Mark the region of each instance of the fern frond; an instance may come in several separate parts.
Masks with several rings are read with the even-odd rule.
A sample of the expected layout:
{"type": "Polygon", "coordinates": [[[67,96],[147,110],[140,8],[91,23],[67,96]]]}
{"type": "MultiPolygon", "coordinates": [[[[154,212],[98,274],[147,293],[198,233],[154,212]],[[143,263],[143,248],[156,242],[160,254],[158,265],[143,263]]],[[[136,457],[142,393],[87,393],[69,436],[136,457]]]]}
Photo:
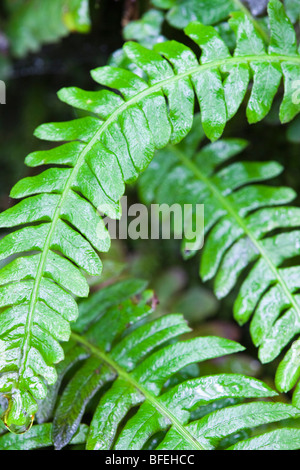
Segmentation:
{"type": "MultiPolygon", "coordinates": [[[[234,307],[234,317],[241,325],[245,323],[253,316],[250,326],[250,331],[254,344],[259,347],[259,359],[264,363],[274,360],[299,332],[300,307],[298,293],[300,268],[293,263],[285,268],[284,263],[299,255],[300,225],[300,208],[287,205],[296,197],[294,190],[284,187],[269,186],[262,183],[279,175],[282,171],[282,166],[275,162],[237,162],[229,164],[227,161],[241,152],[246,147],[246,142],[239,139],[225,139],[203,147],[199,152],[189,149],[188,143],[183,142],[177,147],[170,146],[156,154],[155,161],[141,177],[139,183],[141,198],[148,203],[152,202],[204,204],[206,240],[202,252],[200,270],[200,276],[205,281],[214,279],[214,290],[217,298],[223,298],[233,289],[246,269],[250,269],[241,285],[234,307]]],[[[276,384],[280,391],[288,391],[295,385],[300,376],[299,339],[292,346],[279,366],[276,377],[276,384]]],[[[198,137],[198,126],[190,133],[199,144],[202,136],[198,137]]],[[[298,397],[299,384],[294,395],[294,403],[299,404],[298,397]]],[[[196,253],[185,252],[185,243],[182,250],[187,258],[196,253]]]]}
{"type": "Polygon", "coordinates": [[[77,88],[62,89],[58,97],[71,105],[93,114],[70,122],[44,124],[34,132],[37,137],[55,142],[68,141],[62,145],[47,151],[35,152],[26,158],[28,166],[55,165],[36,176],[23,179],[12,190],[11,197],[24,200],[0,215],[0,226],[5,228],[22,226],[0,240],[0,260],[23,253],[30,254],[15,259],[0,271],[0,306],[6,309],[0,315],[1,347],[3,360],[0,367],[0,392],[9,397],[9,407],[4,419],[7,426],[16,430],[28,427],[37,409],[36,401],[45,397],[46,389],[45,382],[54,383],[56,379],[54,364],[62,360],[63,352],[59,342],[68,340],[70,333],[69,321],[75,321],[78,311],[73,296],[84,297],[88,295],[88,286],[81,270],[95,276],[101,273],[101,262],[96,251],[108,251],[110,242],[108,233],[97,210],[113,218],[121,217],[119,201],[124,192],[125,183],[134,181],[149,164],[156,148],[163,148],[168,142],[177,143],[190,131],[193,120],[195,94],[199,101],[204,132],[213,141],[220,137],[227,121],[234,115],[242,102],[252,75],[254,84],[247,110],[249,122],[256,122],[267,114],[283,76],[285,91],[280,113],[282,123],[291,120],[300,110],[300,104],[294,100],[294,82],[299,76],[300,62],[294,30],[278,0],[270,0],[269,9],[272,35],[269,51],[265,51],[264,42],[244,13],[235,13],[230,23],[237,35],[237,46],[233,57],[214,29],[197,23],[189,26],[185,31],[202,49],[200,62],[189,48],[179,43],[169,42],[158,44],[154,50],[148,50],[135,43],[127,43],[124,47],[126,54],[147,75],[144,79],[125,69],[106,66],[92,71],[93,78],[106,88],[95,92],[86,92],[77,88]],[[269,87],[264,87],[267,75],[269,87]]]}
{"type": "Polygon", "coordinates": [[[142,289],[137,280],[121,282],[102,289],[101,294],[105,304],[99,303],[100,291],[83,303],[82,316],[88,310],[90,320],[80,327],[76,325],[78,332],[73,334],[71,342],[65,346],[66,359],[58,366],[59,385],[50,386],[48,397],[40,403],[38,421],[43,424],[34,425],[26,434],[5,434],[0,437],[0,450],[28,450],[54,446],[61,448],[67,445],[86,445],[87,449],[174,449],[205,449],[245,447],[254,449],[264,447],[269,448],[298,449],[300,445],[298,425],[299,410],[290,405],[272,402],[248,401],[274,397],[276,393],[259,380],[239,374],[222,374],[198,377],[199,367],[194,363],[244,349],[239,344],[222,338],[210,337],[196,338],[185,341],[176,341],[177,337],[190,330],[181,315],[175,314],[155,319],[152,314],[153,292],[146,291],[130,301],[124,295],[125,283],[132,283],[132,294],[142,289]],[[88,404],[88,416],[92,408],[89,403],[97,391],[97,399],[92,400],[96,410],[90,426],[79,423],[85,420],[84,411],[88,404]],[[43,421],[51,421],[55,401],[60,397],[57,404],[53,423],[43,421]],[[121,305],[117,304],[113,292],[123,300],[121,305]],[[255,428],[263,423],[265,432],[255,428]],[[59,389],[63,380],[65,385],[62,394],[59,389]],[[53,405],[49,409],[49,400],[53,405]]]}
{"type": "MultiPolygon", "coordinates": [[[[187,365],[243,350],[239,344],[222,338],[210,337],[196,338],[184,341],[176,341],[176,337],[190,331],[182,315],[174,314],[155,319],[151,317],[152,291],[145,291],[138,303],[128,300],[117,306],[102,310],[97,307],[98,319],[84,334],[78,333],[72,335],[73,346],[68,345],[64,367],[60,371],[60,382],[70,368],[69,365],[77,363],[76,371],[69,380],[58,401],[53,422],[53,444],[59,449],[68,444],[76,433],[88,403],[97,392],[101,391],[101,396],[89,429],[86,445],[86,449],[142,449],[153,436],[160,432],[167,433],[157,448],[176,449],[215,449],[223,439],[233,432],[265,424],[299,416],[299,411],[290,405],[265,402],[239,403],[242,399],[271,397],[277,394],[259,380],[238,374],[222,374],[213,376],[182,378],[177,374],[187,365]],[[200,407],[208,408],[201,419],[192,418],[192,411],[200,407]],[[223,408],[212,411],[208,406],[223,399],[223,408]],[[137,407],[134,415],[129,411],[137,407]]],[[[46,404],[47,398],[41,405],[41,411],[46,404]]],[[[293,445],[300,445],[298,438],[293,445]]]]}

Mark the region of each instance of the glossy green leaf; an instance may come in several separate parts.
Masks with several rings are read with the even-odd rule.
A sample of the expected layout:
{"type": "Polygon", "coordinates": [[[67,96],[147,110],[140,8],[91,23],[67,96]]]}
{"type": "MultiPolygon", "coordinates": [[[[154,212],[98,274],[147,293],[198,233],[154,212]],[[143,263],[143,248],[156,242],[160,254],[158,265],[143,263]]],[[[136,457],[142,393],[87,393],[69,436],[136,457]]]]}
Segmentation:
{"type": "MultiPolygon", "coordinates": [[[[218,410],[208,415],[197,421],[188,424],[187,428],[194,438],[200,441],[205,448],[211,450],[217,447],[225,437],[229,434],[271,422],[283,420],[292,417],[294,418],[299,417],[299,410],[288,405],[279,403],[256,402],[252,403],[243,404],[218,410]]],[[[157,449],[171,450],[169,449],[184,450],[189,449],[177,431],[171,429],[157,449]]],[[[287,448],[291,445],[288,441],[284,441],[287,448]]]]}

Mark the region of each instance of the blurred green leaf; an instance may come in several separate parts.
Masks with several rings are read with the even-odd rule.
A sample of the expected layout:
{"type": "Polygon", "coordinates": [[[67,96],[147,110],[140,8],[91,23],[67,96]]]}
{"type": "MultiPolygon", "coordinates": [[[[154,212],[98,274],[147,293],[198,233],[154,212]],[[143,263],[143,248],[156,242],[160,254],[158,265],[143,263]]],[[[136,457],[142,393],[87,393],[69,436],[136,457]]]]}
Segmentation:
{"type": "MultiPolygon", "coordinates": [[[[29,52],[37,51],[44,44],[54,42],[72,32],[87,33],[90,29],[89,6],[88,0],[53,0],[49,1],[33,0],[22,0],[12,6],[6,29],[6,33],[9,38],[13,55],[20,57],[24,56],[29,52]]],[[[8,6],[12,3],[8,0],[7,4],[8,6]]]]}

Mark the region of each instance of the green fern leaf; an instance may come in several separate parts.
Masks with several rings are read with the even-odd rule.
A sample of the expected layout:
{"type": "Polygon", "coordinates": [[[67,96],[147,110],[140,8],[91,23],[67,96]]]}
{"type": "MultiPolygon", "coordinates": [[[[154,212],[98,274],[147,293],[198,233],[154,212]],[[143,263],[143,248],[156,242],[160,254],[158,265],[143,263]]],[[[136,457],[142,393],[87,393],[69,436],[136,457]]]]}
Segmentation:
{"type": "MultiPolygon", "coordinates": [[[[295,197],[294,191],[288,188],[269,186],[260,183],[275,177],[281,173],[282,167],[276,162],[263,163],[259,162],[238,162],[227,164],[228,160],[235,156],[245,148],[247,142],[237,139],[227,139],[205,146],[193,155],[186,152],[188,144],[183,142],[177,147],[170,147],[157,153],[155,161],[141,177],[139,183],[141,198],[148,203],[154,200],[158,203],[204,203],[205,213],[205,228],[207,235],[201,258],[200,274],[204,282],[214,278],[214,290],[218,298],[223,298],[232,290],[239,280],[240,275],[250,266],[250,270],[240,288],[234,307],[234,317],[240,324],[244,324],[253,316],[250,326],[250,331],[254,344],[259,347],[259,358],[264,363],[274,360],[299,332],[300,307],[297,292],[299,288],[299,266],[281,267],[284,262],[299,255],[300,223],[300,208],[287,206],[295,197]],[[159,179],[154,175],[159,174],[159,179]]],[[[293,344],[278,368],[276,376],[277,387],[282,391],[288,391],[294,386],[300,377],[299,340],[293,344]]],[[[298,385],[294,395],[294,403],[298,404],[298,385]]],[[[185,253],[185,243],[182,251],[189,257],[196,253],[185,253]]],[[[196,136],[198,129],[196,125],[191,134],[196,136]]]]}
{"type": "MultiPolygon", "coordinates": [[[[64,101],[93,114],[70,122],[44,124],[35,131],[37,137],[55,142],[67,142],[48,151],[35,152],[27,157],[26,162],[29,166],[56,165],[37,176],[26,178],[15,185],[11,194],[16,199],[26,198],[0,215],[0,226],[6,228],[22,226],[0,240],[0,260],[23,253],[27,255],[13,260],[0,271],[1,289],[1,307],[5,308],[0,317],[1,345],[4,359],[1,364],[0,392],[9,397],[9,407],[4,418],[6,425],[13,430],[23,430],[29,426],[37,409],[36,400],[43,399],[46,393],[45,381],[53,384],[57,378],[54,365],[64,357],[59,341],[66,341],[70,335],[69,321],[76,320],[77,310],[73,296],[84,297],[88,295],[88,286],[81,270],[95,276],[101,274],[101,262],[96,251],[108,251],[110,242],[108,233],[98,211],[113,218],[119,218],[121,214],[119,201],[124,192],[125,183],[134,181],[149,164],[156,149],[166,146],[168,142],[177,143],[185,137],[192,127],[195,94],[199,101],[204,132],[213,141],[220,137],[228,119],[238,110],[246,91],[251,73],[254,83],[247,112],[251,123],[262,119],[270,108],[281,77],[285,80],[285,92],[280,113],[282,123],[291,120],[300,110],[300,105],[294,99],[294,82],[300,71],[300,57],[296,49],[293,29],[278,0],[270,0],[269,9],[272,36],[269,54],[265,51],[263,41],[246,15],[242,13],[234,14],[231,23],[238,39],[234,58],[212,27],[195,24],[188,26],[187,33],[203,49],[200,63],[190,48],[175,42],[160,43],[152,50],[148,50],[136,43],[127,43],[124,47],[126,54],[145,75],[145,79],[125,69],[108,66],[91,71],[95,81],[107,88],[92,93],[74,88],[60,90],[59,96],[64,101]],[[287,46],[278,42],[279,35],[293,39],[287,53],[287,46]],[[268,76],[270,85],[261,97],[262,76],[268,76]]],[[[268,199],[278,203],[289,202],[292,194],[285,189],[274,194],[268,189],[268,199]]]]}
{"type": "Polygon", "coordinates": [[[0,449],[5,450],[27,450],[53,446],[61,448],[67,445],[86,445],[87,449],[170,449],[209,449],[234,447],[259,448],[265,445],[288,449],[300,447],[297,429],[298,410],[287,404],[254,401],[243,405],[244,400],[272,397],[277,393],[258,380],[238,374],[224,374],[200,377],[186,365],[195,362],[243,350],[241,346],[225,339],[212,337],[197,338],[178,342],[175,338],[190,330],[182,316],[177,314],[154,319],[152,312],[153,293],[147,290],[132,301],[124,297],[126,284],[132,281],[132,294],[142,289],[137,280],[121,282],[102,289],[101,293],[106,306],[98,302],[100,291],[82,304],[81,315],[90,310],[90,321],[77,328],[78,332],[73,334],[71,342],[65,346],[65,359],[58,367],[59,383],[67,383],[61,395],[58,384],[49,387],[49,396],[40,403],[40,420],[51,420],[55,401],[60,395],[53,422],[35,425],[26,434],[5,434],[0,437],[0,449]],[[90,427],[80,423],[87,404],[96,393],[100,400],[90,427]],[[277,429],[283,419],[283,428],[279,430],[282,439],[279,446],[277,434],[272,432],[262,434],[253,428],[265,424],[267,431],[273,428],[271,423],[277,422],[277,429]],[[118,306],[113,291],[123,301],[118,306]],[[49,399],[54,404],[49,415],[49,399]],[[233,427],[237,432],[232,436],[233,427]],[[133,408],[137,410],[135,414],[131,412],[133,408]],[[252,431],[256,436],[253,440],[252,431]]]}
{"type": "MultiPolygon", "coordinates": [[[[187,365],[243,350],[241,346],[229,340],[213,337],[196,338],[185,341],[175,341],[175,338],[190,330],[181,315],[169,315],[153,320],[151,316],[151,292],[145,292],[138,305],[126,300],[119,308],[111,307],[83,334],[73,334],[72,340],[77,342],[78,367],[64,389],[56,408],[53,424],[53,437],[56,448],[60,449],[69,443],[78,428],[87,404],[95,394],[101,390],[101,397],[90,426],[86,446],[88,450],[122,449],[131,450],[145,448],[149,439],[161,431],[164,436],[157,449],[213,449],[218,447],[222,440],[233,432],[299,416],[299,411],[290,405],[278,403],[260,402],[234,405],[224,399],[262,398],[275,395],[271,389],[258,380],[237,374],[224,374],[186,379],[172,383],[172,376],[187,365]],[[191,412],[200,406],[208,409],[202,418],[191,421],[191,412]],[[223,399],[225,407],[216,411],[209,410],[210,404],[223,399]],[[79,351],[88,351],[88,356],[83,361],[79,351]],[[138,410],[131,418],[129,411],[135,406],[138,410]]],[[[73,363],[75,347],[66,352],[66,359],[73,363]]],[[[67,373],[64,369],[62,377],[67,373]]]]}
{"type": "Polygon", "coordinates": [[[227,450],[290,450],[297,449],[299,445],[300,429],[294,429],[284,428],[265,433],[261,436],[251,438],[233,445],[227,450]]]}

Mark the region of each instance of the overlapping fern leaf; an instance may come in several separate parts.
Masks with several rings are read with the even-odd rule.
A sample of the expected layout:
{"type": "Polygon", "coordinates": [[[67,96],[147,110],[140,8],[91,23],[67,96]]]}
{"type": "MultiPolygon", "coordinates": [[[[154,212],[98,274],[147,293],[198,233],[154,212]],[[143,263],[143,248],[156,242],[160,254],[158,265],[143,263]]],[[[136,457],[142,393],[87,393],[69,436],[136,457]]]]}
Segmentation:
{"type": "MultiPolygon", "coordinates": [[[[256,15],[260,15],[264,12],[267,2],[245,2],[241,0],[212,0],[152,0],[152,4],[156,7],[164,10],[168,10],[166,13],[166,19],[170,25],[176,28],[182,29],[192,21],[197,20],[205,24],[214,25],[226,19],[234,11],[240,11],[245,12],[251,19],[250,7],[256,15]],[[249,4],[249,11],[247,8],[249,4]]],[[[290,19],[295,23],[299,20],[300,12],[300,4],[299,0],[283,0],[283,4],[290,19]]],[[[267,34],[264,30],[263,21],[265,18],[257,20],[253,17],[252,19],[257,29],[262,32],[263,36],[267,34]]]]}
{"type": "MultiPolygon", "coordinates": [[[[196,337],[179,341],[175,338],[191,331],[180,313],[156,318],[153,314],[154,303],[152,291],[145,291],[132,300],[124,298],[119,306],[115,300],[126,289],[123,282],[104,289],[83,303],[82,312],[89,311],[89,321],[81,325],[77,322],[76,331],[67,347],[65,360],[59,365],[59,383],[66,383],[61,390],[56,386],[50,386],[48,397],[39,405],[38,422],[27,434],[14,436],[8,433],[0,438],[0,450],[18,447],[35,448],[53,445],[58,449],[86,441],[86,449],[92,450],[119,449],[129,450],[150,448],[163,449],[212,449],[240,445],[252,448],[263,446],[274,448],[280,438],[280,448],[300,448],[300,433],[297,425],[300,411],[287,403],[248,400],[271,397],[277,394],[259,380],[238,374],[222,374],[200,377],[196,363],[244,350],[242,346],[230,340],[214,337],[196,337]],[[86,417],[96,408],[89,428],[84,424],[86,417]],[[259,425],[272,426],[263,435],[259,425]],[[288,419],[289,428],[278,422],[288,419]],[[254,445],[251,430],[256,428],[254,445]],[[192,363],[197,370],[190,371],[192,363]],[[53,424],[44,422],[52,420],[54,410],[53,424]],[[58,395],[58,404],[53,408],[58,395]]],[[[132,293],[142,286],[135,281],[126,281],[132,293]]]]}
{"type": "MultiPolygon", "coordinates": [[[[263,182],[280,175],[283,168],[276,162],[247,162],[237,161],[230,164],[228,160],[237,155],[244,149],[247,143],[239,139],[225,139],[197,149],[201,140],[201,133],[197,124],[189,136],[189,141],[184,141],[176,147],[169,146],[157,154],[154,161],[140,179],[139,184],[141,198],[148,203],[155,201],[159,203],[204,204],[206,238],[201,256],[200,275],[204,281],[214,279],[214,290],[218,298],[225,297],[239,281],[242,274],[244,278],[234,305],[234,317],[240,324],[244,324],[252,317],[250,329],[254,344],[259,347],[259,358],[264,363],[274,360],[291,342],[300,331],[300,315],[299,290],[300,268],[294,260],[300,253],[300,209],[289,205],[296,196],[293,190],[285,187],[267,185],[263,182]]],[[[300,339],[291,345],[277,371],[276,380],[277,387],[282,391],[288,391],[295,385],[300,376],[300,339]]],[[[294,403],[299,405],[299,384],[294,395],[294,403]]],[[[187,258],[195,253],[186,253],[183,242],[183,252],[187,258]]]]}
{"type": "Polygon", "coordinates": [[[0,316],[1,359],[0,370],[0,392],[9,397],[9,406],[4,418],[6,426],[16,430],[28,427],[37,409],[36,401],[46,395],[45,381],[52,384],[57,379],[54,365],[63,359],[63,351],[58,341],[68,340],[70,333],[69,321],[76,320],[77,312],[74,296],[83,297],[88,295],[88,286],[81,270],[96,276],[101,272],[101,263],[97,252],[109,250],[109,237],[103,222],[97,211],[114,218],[120,217],[119,201],[124,191],[124,184],[135,180],[151,161],[155,149],[164,147],[168,142],[177,143],[190,131],[193,120],[195,95],[198,99],[204,132],[213,141],[220,137],[228,120],[233,116],[241,104],[252,76],[253,87],[247,110],[249,122],[255,122],[263,118],[270,108],[283,76],[285,91],[280,112],[282,123],[291,120],[300,110],[300,101],[295,99],[295,81],[299,77],[300,61],[295,33],[278,0],[271,0],[269,7],[271,30],[271,43],[267,53],[263,41],[245,13],[235,13],[230,21],[237,38],[237,46],[233,57],[213,28],[196,23],[189,26],[185,31],[202,50],[200,61],[188,47],[175,42],[166,42],[155,46],[155,50],[148,50],[135,43],[127,43],[124,47],[127,57],[146,74],[144,79],[125,69],[110,67],[102,67],[91,72],[94,80],[105,87],[99,91],[89,92],[74,88],[64,89],[59,92],[59,97],[71,105],[87,111],[91,115],[69,122],[44,124],[37,129],[35,135],[42,139],[65,143],[50,150],[31,153],[25,161],[30,166],[52,165],[37,176],[22,179],[12,190],[11,197],[23,200],[0,215],[0,226],[5,228],[22,226],[4,237],[0,243],[0,260],[19,255],[0,271],[0,305],[3,310],[0,316]]]}

